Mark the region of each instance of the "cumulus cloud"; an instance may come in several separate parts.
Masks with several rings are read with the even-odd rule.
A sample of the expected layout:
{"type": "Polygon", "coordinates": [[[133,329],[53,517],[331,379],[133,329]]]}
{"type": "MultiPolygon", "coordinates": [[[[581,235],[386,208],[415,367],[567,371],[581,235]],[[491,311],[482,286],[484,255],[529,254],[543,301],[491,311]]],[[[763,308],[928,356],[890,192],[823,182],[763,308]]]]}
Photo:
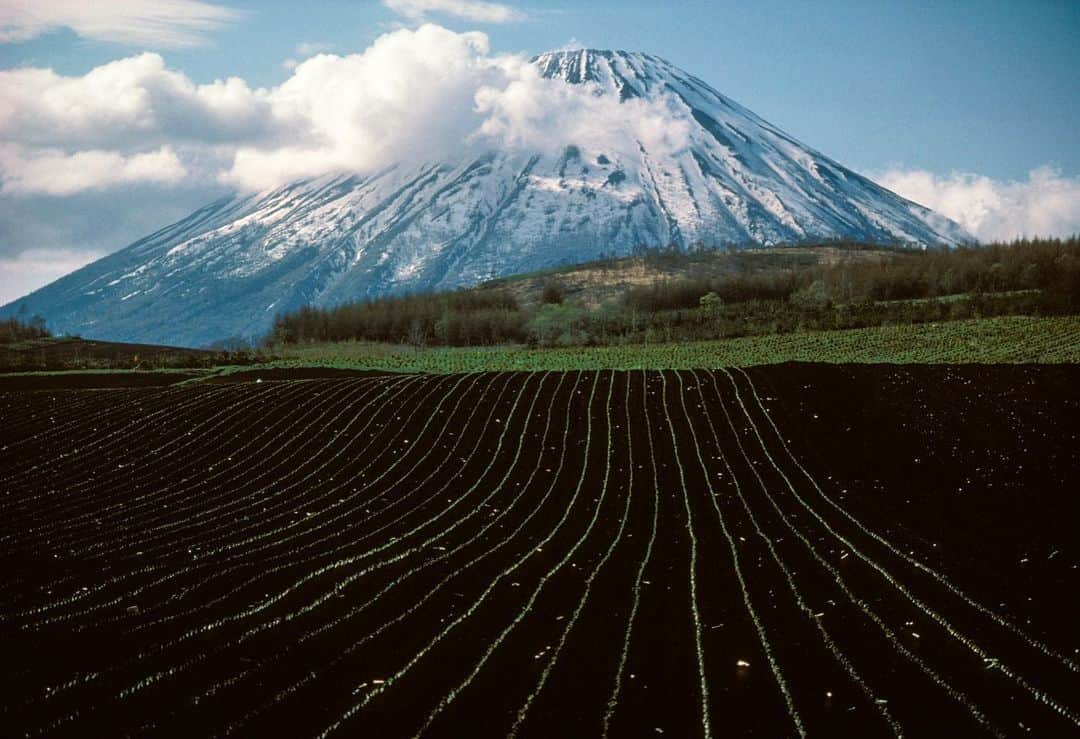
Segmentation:
{"type": "Polygon", "coordinates": [[[20,68],[0,71],[0,186],[6,195],[41,193],[63,196],[84,190],[101,189],[137,182],[175,183],[189,175],[207,179],[231,161],[235,147],[286,135],[290,129],[276,119],[266,91],[253,89],[238,76],[198,86],[182,72],[168,69],[160,54],[144,53],[101,65],[80,76],[63,76],[50,69],[20,68]]]}
{"type": "MultiPolygon", "coordinates": [[[[361,53],[345,55],[319,53],[297,64],[288,80],[273,89],[253,89],[238,77],[199,86],[181,72],[167,68],[160,54],[146,53],[104,64],[80,76],[62,76],[49,69],[28,68],[0,71],[0,139],[18,147],[17,156],[8,151],[5,181],[9,192],[41,191],[47,165],[67,164],[57,153],[108,152],[127,158],[166,146],[178,147],[193,176],[214,177],[243,189],[261,189],[299,177],[339,170],[368,171],[399,161],[433,160],[461,151],[464,146],[496,145],[554,147],[606,133],[633,115],[612,99],[598,99],[584,86],[571,86],[543,79],[522,55],[492,55],[485,33],[456,33],[434,24],[386,33],[361,53]],[[186,161],[195,155],[211,165],[222,160],[228,162],[212,174],[186,161]],[[22,176],[31,169],[38,177],[22,176]]],[[[57,172],[60,179],[70,181],[70,173],[57,172]]],[[[645,127],[662,128],[654,122],[644,121],[645,127]]],[[[104,178],[100,187],[118,181],[104,178]]]]}
{"type": "Polygon", "coordinates": [[[525,13],[502,3],[488,2],[477,0],[382,0],[384,6],[408,18],[416,20],[422,19],[433,13],[451,16],[474,22],[496,24],[506,23],[523,20],[527,17],[525,13]]]}
{"type": "Polygon", "coordinates": [[[244,190],[263,189],[301,177],[337,171],[369,172],[395,163],[443,160],[469,149],[513,148],[555,152],[569,145],[606,147],[608,154],[635,155],[639,141],[655,152],[686,146],[688,110],[675,99],[617,101],[618,97],[597,95],[589,84],[570,85],[546,78],[522,55],[492,54],[487,35],[477,32],[456,33],[433,23],[383,34],[362,52],[348,55],[321,53],[318,45],[307,43],[296,49],[314,54],[296,65],[287,81],[272,89],[253,88],[237,77],[199,85],[181,72],[168,68],[160,54],[145,53],[101,65],[80,76],[63,76],[50,69],[26,68],[0,71],[0,139],[7,143],[0,178],[6,193],[65,193],[124,184],[138,178],[165,183],[183,176],[220,181],[244,190]],[[156,161],[162,167],[156,180],[146,165],[156,161]]]}
{"type": "Polygon", "coordinates": [[[1007,240],[1024,236],[1065,236],[1080,234],[1080,177],[1067,177],[1052,167],[1044,166],[1031,171],[1026,181],[1002,181],[975,174],[954,172],[947,176],[940,176],[924,170],[890,170],[876,178],[879,183],[902,196],[926,206],[954,220],[982,241],[1007,240]]]}
{"type": "Polygon", "coordinates": [[[474,93],[486,83],[495,83],[501,76],[498,61],[489,57],[488,39],[483,33],[456,33],[428,23],[415,30],[402,29],[381,36],[363,53],[347,55],[319,54],[299,64],[286,82],[270,91],[266,97],[278,126],[290,132],[277,140],[238,147],[233,166],[223,178],[243,188],[258,188],[303,176],[341,169],[366,171],[403,159],[435,158],[460,145],[479,121],[474,110],[474,93]]]}
{"type": "Polygon", "coordinates": [[[29,154],[16,146],[4,145],[0,147],[0,192],[7,194],[42,194],[65,196],[86,190],[107,188],[118,185],[139,183],[172,184],[180,182],[188,173],[176,154],[168,145],[155,151],[126,156],[110,151],[94,150],[80,151],[70,154],[57,150],[38,150],[29,154]]]}
{"type": "Polygon", "coordinates": [[[459,34],[429,23],[414,30],[403,29],[381,36],[364,53],[345,56],[321,54],[297,66],[291,78],[266,96],[278,123],[292,132],[266,143],[238,147],[233,165],[222,179],[243,189],[259,189],[300,177],[338,170],[369,171],[402,161],[432,161],[460,155],[464,150],[515,149],[543,152],[560,151],[568,145],[605,148],[608,154],[635,156],[640,142],[654,152],[676,150],[687,145],[690,129],[688,108],[671,96],[652,100],[635,99],[620,103],[615,95],[597,95],[590,84],[572,85],[542,77],[537,67],[520,55],[491,55],[486,35],[476,32],[459,34]]]}
{"type": "Polygon", "coordinates": [[[287,58],[282,62],[283,68],[290,71],[296,68],[302,60],[320,53],[328,52],[334,48],[332,44],[317,42],[300,42],[295,47],[295,56],[287,58]]]}
{"type": "Polygon", "coordinates": [[[241,16],[238,12],[220,5],[194,0],[5,0],[0,6],[0,43],[25,41],[61,28],[68,28],[83,38],[133,45],[150,45],[160,47],[188,47],[205,43],[205,33],[218,29],[241,16]]]}
{"type": "Polygon", "coordinates": [[[145,53],[100,65],[82,76],[62,76],[50,69],[23,68],[0,71],[0,140],[38,146],[111,146],[144,147],[169,141],[186,140],[210,143],[252,140],[269,132],[272,114],[264,91],[250,89],[244,80],[234,77],[199,86],[182,73],[167,69],[163,58],[155,53],[145,53]]]}

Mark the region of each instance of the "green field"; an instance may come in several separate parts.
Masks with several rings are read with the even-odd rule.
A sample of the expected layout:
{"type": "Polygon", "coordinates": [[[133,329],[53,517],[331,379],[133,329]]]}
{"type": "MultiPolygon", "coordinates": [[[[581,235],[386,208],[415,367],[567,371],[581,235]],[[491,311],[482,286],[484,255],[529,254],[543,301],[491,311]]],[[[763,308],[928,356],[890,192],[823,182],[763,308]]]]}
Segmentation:
{"type": "Polygon", "coordinates": [[[1080,316],[1044,318],[1012,316],[945,323],[889,326],[850,330],[797,333],[678,344],[551,348],[499,347],[413,348],[356,342],[275,347],[274,352],[282,358],[256,367],[325,367],[433,373],[524,370],[621,369],[676,369],[727,366],[750,366],[790,361],[848,363],[1080,363],[1080,316]]]}

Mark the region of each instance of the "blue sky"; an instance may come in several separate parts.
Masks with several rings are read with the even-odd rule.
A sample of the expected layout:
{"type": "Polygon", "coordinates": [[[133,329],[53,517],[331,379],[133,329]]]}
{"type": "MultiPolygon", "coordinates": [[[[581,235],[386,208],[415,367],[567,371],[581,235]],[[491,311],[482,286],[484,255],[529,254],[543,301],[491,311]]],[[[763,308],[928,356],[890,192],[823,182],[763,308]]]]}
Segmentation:
{"type": "MultiPolygon", "coordinates": [[[[457,32],[480,30],[490,39],[490,53],[535,53],[568,45],[645,51],[663,56],[823,153],[963,222],[989,208],[1032,208],[1050,198],[1054,212],[1018,215],[1042,230],[1079,230],[1080,121],[1080,2],[681,2],[482,3],[471,0],[379,0],[323,2],[179,2],[191,9],[148,30],[131,17],[158,11],[153,0],[97,1],[89,11],[73,0],[8,0],[0,11],[0,71],[50,70],[58,78],[80,78],[98,67],[148,51],[161,55],[165,73],[176,72],[197,86],[236,76],[251,90],[281,86],[294,74],[293,63],[317,51],[343,55],[362,52],[383,34],[429,20],[457,32]]],[[[0,141],[12,141],[0,165],[0,303],[76,264],[119,247],[230,188],[216,179],[192,177],[194,159],[230,155],[212,147],[192,156],[191,140],[176,142],[164,134],[130,143],[84,132],[67,141],[59,131],[46,141],[32,129],[49,127],[25,116],[5,121],[4,105],[19,107],[14,76],[0,80],[0,141]],[[61,188],[33,183],[52,164],[68,172],[87,163],[96,170],[61,188]],[[64,158],[89,150],[116,156],[64,158]]],[[[209,133],[216,147],[224,133],[209,133]]]]}
{"type": "MultiPolygon", "coordinates": [[[[855,169],[876,170],[899,164],[943,172],[959,169],[999,178],[1020,178],[1036,165],[1052,164],[1071,174],[1080,171],[1080,3],[1074,2],[694,2],[636,2],[510,3],[527,11],[527,20],[496,25],[432,13],[431,18],[456,31],[480,28],[491,36],[493,50],[532,54],[574,43],[592,47],[647,51],[669,59],[797,137],[855,169]]],[[[224,3],[244,13],[243,18],[207,35],[207,44],[189,49],[160,49],[170,67],[182,70],[199,83],[237,74],[258,87],[279,84],[289,76],[281,61],[295,57],[298,43],[318,44],[335,53],[359,52],[403,19],[376,1],[308,3],[287,2],[224,3]]],[[[76,75],[142,47],[82,39],[66,28],[24,43],[0,45],[0,67],[48,66],[65,75],[76,75]]]]}

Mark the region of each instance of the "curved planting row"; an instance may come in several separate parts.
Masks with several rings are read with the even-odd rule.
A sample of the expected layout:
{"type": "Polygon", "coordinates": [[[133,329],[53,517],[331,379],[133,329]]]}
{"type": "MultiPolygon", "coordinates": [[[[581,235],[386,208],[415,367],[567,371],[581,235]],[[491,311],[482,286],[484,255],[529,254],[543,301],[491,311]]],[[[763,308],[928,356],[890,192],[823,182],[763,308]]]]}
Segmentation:
{"type": "Polygon", "coordinates": [[[458,736],[603,736],[1066,734],[1080,729],[1080,666],[1065,634],[1018,619],[953,570],[939,565],[852,501],[847,481],[814,471],[786,432],[810,421],[781,416],[752,372],[730,371],[604,371],[373,377],[178,388],[0,395],[14,422],[0,431],[0,633],[6,657],[0,681],[0,734],[109,736],[113,734],[458,736]]]}
{"type": "MultiPolygon", "coordinates": [[[[310,413],[325,409],[320,388],[300,387],[272,387],[260,397],[242,397],[237,404],[227,404],[205,421],[186,426],[179,433],[175,424],[153,424],[163,429],[161,435],[147,433],[138,425],[129,429],[121,447],[119,462],[110,455],[91,453],[89,465],[77,458],[65,465],[65,473],[75,480],[71,482],[48,477],[51,489],[63,487],[68,494],[57,500],[50,500],[51,508],[39,503],[29,512],[38,521],[44,521],[41,536],[52,536],[51,529],[63,529],[67,545],[76,547],[79,534],[101,541],[94,530],[120,516],[137,525],[133,518],[148,507],[165,511],[172,502],[161,487],[171,482],[186,503],[194,487],[210,484],[221,471],[250,462],[242,455],[253,441],[269,436],[269,444],[279,443],[280,430],[306,420],[310,413]],[[123,496],[116,496],[115,474],[105,474],[113,470],[123,470],[125,477],[123,496]],[[209,448],[201,439],[205,433],[212,433],[219,443],[209,448]],[[299,407],[301,414],[287,412],[293,402],[299,407]],[[93,528],[88,531],[87,519],[92,519],[93,528]],[[220,458],[222,451],[225,455],[224,464],[220,458]]],[[[340,387],[326,389],[338,394],[356,395],[357,388],[343,382],[340,387]]],[[[18,522],[22,535],[37,533],[39,529],[18,522]]],[[[17,490],[19,483],[6,483],[17,490]]],[[[22,485],[31,486],[35,481],[29,480],[22,485]]]]}

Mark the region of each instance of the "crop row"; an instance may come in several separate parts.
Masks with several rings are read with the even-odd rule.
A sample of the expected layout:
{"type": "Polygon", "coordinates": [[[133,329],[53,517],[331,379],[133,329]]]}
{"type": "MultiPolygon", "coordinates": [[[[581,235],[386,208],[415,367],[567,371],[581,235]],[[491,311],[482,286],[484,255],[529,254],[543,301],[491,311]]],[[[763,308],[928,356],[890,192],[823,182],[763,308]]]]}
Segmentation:
{"type": "Polygon", "coordinates": [[[928,324],[902,324],[850,330],[810,331],[735,338],[723,340],[632,345],[573,346],[560,348],[494,347],[405,348],[357,342],[304,345],[288,348],[284,357],[272,363],[276,367],[307,367],[313,365],[392,371],[447,373],[486,371],[560,371],[618,369],[686,369],[723,366],[745,367],[793,361],[843,363],[1059,363],[1080,362],[1080,319],[1074,316],[1045,318],[1022,316],[1008,316],[928,324]]]}
{"type": "Polygon", "coordinates": [[[2,733],[91,735],[140,732],[319,736],[358,731],[383,736],[457,735],[548,736],[571,724],[585,735],[672,734],[923,735],[940,731],[1059,734],[1080,729],[1079,667],[1061,635],[1042,634],[972,595],[963,583],[865,522],[838,492],[839,481],[817,477],[794,451],[751,375],[740,370],[460,374],[278,382],[131,391],[0,396],[16,422],[0,436],[0,562],[11,575],[0,589],[0,627],[8,655],[0,681],[2,733]]]}

